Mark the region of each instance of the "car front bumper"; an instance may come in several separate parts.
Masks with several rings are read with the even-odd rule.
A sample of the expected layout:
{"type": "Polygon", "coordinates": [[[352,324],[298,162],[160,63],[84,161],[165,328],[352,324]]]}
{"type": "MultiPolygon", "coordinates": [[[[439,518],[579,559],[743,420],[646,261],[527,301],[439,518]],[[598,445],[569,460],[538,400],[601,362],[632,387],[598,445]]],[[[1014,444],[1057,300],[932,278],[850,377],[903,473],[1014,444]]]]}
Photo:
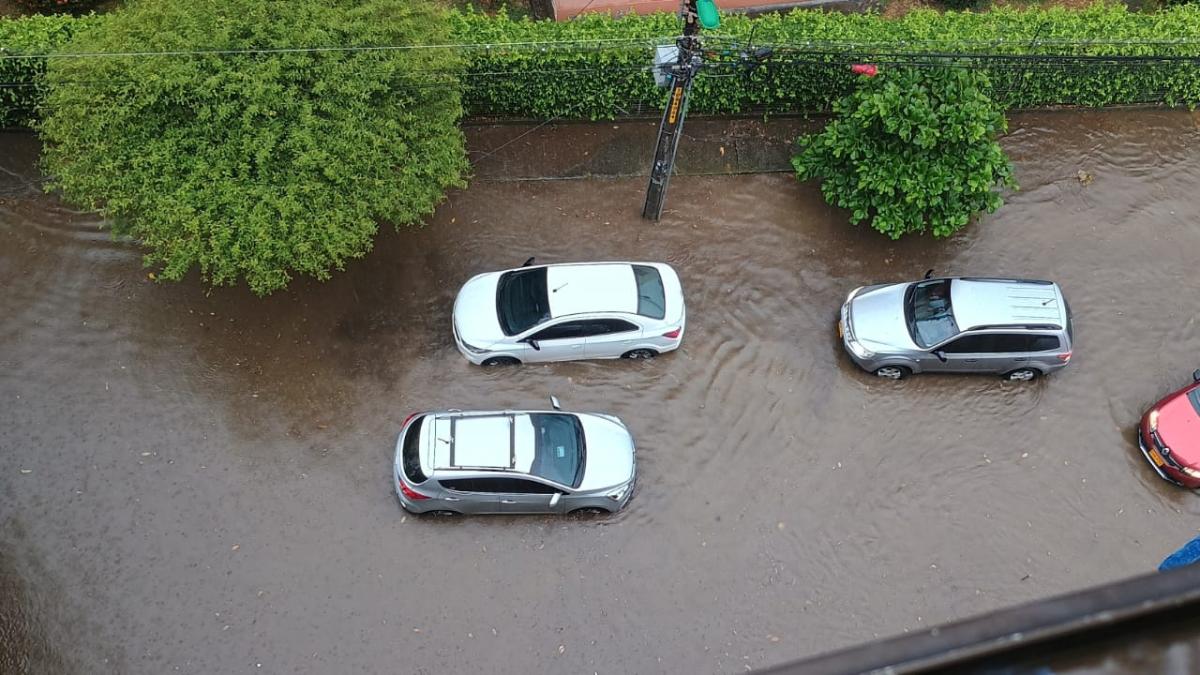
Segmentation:
{"type": "Polygon", "coordinates": [[[1190,489],[1200,488],[1200,479],[1191,478],[1163,460],[1161,464],[1153,459],[1156,454],[1161,460],[1162,456],[1157,451],[1146,444],[1141,425],[1139,425],[1136,434],[1139,448],[1148,463],[1161,478],[1173,484],[1190,489]]]}

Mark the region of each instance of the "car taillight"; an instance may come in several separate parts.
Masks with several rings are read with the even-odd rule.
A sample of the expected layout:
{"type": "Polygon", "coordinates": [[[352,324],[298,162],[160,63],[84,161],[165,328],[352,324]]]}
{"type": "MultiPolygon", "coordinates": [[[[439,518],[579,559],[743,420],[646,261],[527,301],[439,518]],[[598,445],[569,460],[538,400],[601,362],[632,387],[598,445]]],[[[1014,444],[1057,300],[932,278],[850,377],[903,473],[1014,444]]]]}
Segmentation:
{"type": "Polygon", "coordinates": [[[425,500],[431,498],[428,496],[417,492],[409,488],[402,480],[397,482],[402,494],[407,498],[411,500],[425,500]]]}
{"type": "Polygon", "coordinates": [[[663,337],[674,339],[678,338],[681,333],[682,328],[677,328],[663,334],[663,337]]]}
{"type": "Polygon", "coordinates": [[[1072,352],[1068,352],[1061,354],[1059,354],[1057,358],[1061,361],[1065,363],[1069,362],[1072,356],[1072,352]]]}
{"type": "Polygon", "coordinates": [[[413,413],[408,415],[405,419],[402,424],[402,428],[406,426],[412,419],[416,417],[419,413],[413,413]]]}

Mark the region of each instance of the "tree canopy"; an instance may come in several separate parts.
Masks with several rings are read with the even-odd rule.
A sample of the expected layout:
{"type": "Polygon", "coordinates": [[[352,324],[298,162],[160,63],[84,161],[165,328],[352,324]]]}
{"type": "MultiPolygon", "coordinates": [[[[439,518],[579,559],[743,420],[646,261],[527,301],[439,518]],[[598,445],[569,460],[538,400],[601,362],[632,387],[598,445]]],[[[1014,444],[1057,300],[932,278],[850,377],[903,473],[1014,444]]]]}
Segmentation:
{"type": "Polygon", "coordinates": [[[160,268],[161,278],[178,280],[195,266],[209,283],[222,286],[243,279],[260,295],[281,289],[298,273],[322,279],[370,250],[379,220],[407,226],[431,212],[450,186],[460,186],[467,165],[462,134],[457,125],[462,109],[456,73],[463,68],[454,50],[412,46],[449,44],[449,25],[443,9],[429,0],[133,0],[120,10],[88,24],[48,63],[48,111],[41,128],[46,147],[44,165],[67,200],[102,213],[118,235],[130,235],[147,246],[146,264],[160,268]]]}
{"type": "Polygon", "coordinates": [[[1002,110],[985,94],[990,85],[984,73],[954,67],[932,69],[887,69],[865,81],[858,90],[834,103],[835,117],[821,133],[799,138],[800,154],[792,159],[800,179],[820,178],[822,191],[829,203],[850,210],[852,224],[868,220],[875,229],[895,239],[904,234],[931,230],[935,236],[946,237],[966,225],[974,213],[994,211],[1003,202],[995,186],[1015,187],[1007,158],[996,140],[1008,127],[1002,110]]]}

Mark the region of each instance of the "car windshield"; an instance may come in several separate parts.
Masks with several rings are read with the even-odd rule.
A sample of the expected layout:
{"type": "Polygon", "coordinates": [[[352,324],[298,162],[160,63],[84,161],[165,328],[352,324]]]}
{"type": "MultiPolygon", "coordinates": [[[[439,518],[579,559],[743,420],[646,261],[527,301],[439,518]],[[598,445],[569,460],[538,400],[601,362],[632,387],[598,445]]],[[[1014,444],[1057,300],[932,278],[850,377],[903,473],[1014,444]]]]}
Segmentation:
{"type": "Polygon", "coordinates": [[[658,270],[653,267],[634,264],[633,269],[636,281],[638,294],[637,314],[651,318],[662,320],[665,316],[665,293],[661,276],[658,270]]]}
{"type": "Polygon", "coordinates": [[[905,317],[911,336],[919,346],[928,347],[938,344],[959,333],[952,311],[950,292],[951,280],[934,280],[915,283],[909,286],[905,294],[905,317]]]}
{"type": "Polygon", "coordinates": [[[534,428],[535,438],[535,454],[530,472],[534,475],[568,486],[577,487],[581,481],[583,472],[585,451],[582,427],[577,417],[573,415],[544,413],[530,415],[530,420],[534,428]]]}
{"type": "Polygon", "coordinates": [[[525,331],[550,317],[549,302],[547,291],[547,275],[545,267],[507,272],[500,277],[497,289],[497,310],[500,326],[506,335],[514,335],[525,331]]]}

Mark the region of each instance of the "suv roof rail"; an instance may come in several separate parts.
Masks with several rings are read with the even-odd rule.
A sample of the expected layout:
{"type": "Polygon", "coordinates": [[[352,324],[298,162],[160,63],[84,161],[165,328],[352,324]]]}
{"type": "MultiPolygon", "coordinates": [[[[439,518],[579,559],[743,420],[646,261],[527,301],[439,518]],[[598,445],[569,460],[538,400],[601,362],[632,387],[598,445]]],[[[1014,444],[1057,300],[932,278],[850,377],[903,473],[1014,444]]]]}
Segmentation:
{"type": "Polygon", "coordinates": [[[1008,329],[1043,330],[1062,330],[1061,326],[1057,324],[986,324],[967,328],[965,332],[981,330],[1008,329]]]}
{"type": "Polygon", "coordinates": [[[1034,279],[1012,278],[975,277],[974,277],[958,277],[964,281],[987,282],[998,282],[1025,283],[1043,285],[1054,285],[1053,281],[1034,279]]]}

